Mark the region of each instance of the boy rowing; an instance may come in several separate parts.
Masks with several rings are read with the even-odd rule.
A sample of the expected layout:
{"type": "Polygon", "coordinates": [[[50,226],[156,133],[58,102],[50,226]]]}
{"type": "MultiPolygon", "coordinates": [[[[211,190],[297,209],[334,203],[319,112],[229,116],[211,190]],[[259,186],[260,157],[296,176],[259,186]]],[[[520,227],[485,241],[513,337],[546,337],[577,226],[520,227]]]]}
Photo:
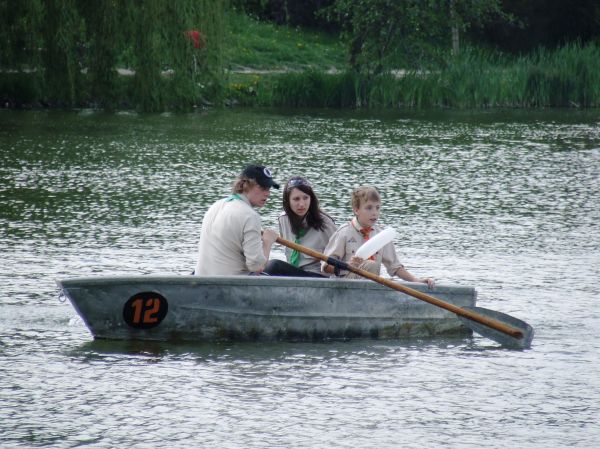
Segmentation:
{"type": "MultiPolygon", "coordinates": [[[[352,208],[355,216],[348,222],[344,224],[334,233],[325,249],[324,254],[379,276],[382,263],[390,276],[396,276],[406,281],[425,283],[431,290],[436,285],[432,277],[419,278],[408,272],[397,256],[393,242],[389,242],[367,260],[354,255],[362,244],[383,230],[377,223],[380,216],[381,199],[378,191],[374,187],[365,186],[355,189],[352,193],[352,208]]],[[[322,271],[326,273],[334,273],[336,268],[322,261],[322,271]]],[[[360,276],[343,270],[339,275],[351,279],[361,278],[360,276]]]]}

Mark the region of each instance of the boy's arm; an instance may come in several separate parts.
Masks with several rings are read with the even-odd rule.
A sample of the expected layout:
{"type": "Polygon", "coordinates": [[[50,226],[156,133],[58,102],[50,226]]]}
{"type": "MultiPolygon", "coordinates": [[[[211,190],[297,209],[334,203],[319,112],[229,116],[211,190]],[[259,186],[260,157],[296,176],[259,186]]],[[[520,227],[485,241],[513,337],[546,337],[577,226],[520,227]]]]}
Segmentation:
{"type": "Polygon", "coordinates": [[[327,217],[324,220],[324,229],[323,231],[325,236],[330,240],[336,232],[338,228],[335,224],[331,218],[327,217]]]}
{"type": "Polygon", "coordinates": [[[391,276],[396,276],[406,281],[413,282],[426,283],[430,289],[435,286],[435,282],[433,278],[419,278],[407,271],[403,264],[399,261],[393,242],[391,242],[383,247],[382,263],[385,265],[388,272],[391,276]]]}
{"type": "Polygon", "coordinates": [[[423,278],[419,278],[410,273],[402,266],[396,270],[394,274],[402,279],[407,281],[412,282],[426,283],[431,290],[435,287],[435,280],[431,277],[423,278]]]}
{"type": "MultiPolygon", "coordinates": [[[[343,260],[345,256],[345,239],[338,229],[331,237],[327,245],[324,250],[324,254],[329,257],[332,257],[339,260],[343,260]]],[[[321,264],[321,268],[322,272],[329,274],[335,274],[335,266],[330,265],[323,261],[321,264]]]]}
{"type": "Polygon", "coordinates": [[[399,268],[392,274],[406,281],[413,282],[423,282],[415,276],[409,272],[403,266],[399,268]]]}

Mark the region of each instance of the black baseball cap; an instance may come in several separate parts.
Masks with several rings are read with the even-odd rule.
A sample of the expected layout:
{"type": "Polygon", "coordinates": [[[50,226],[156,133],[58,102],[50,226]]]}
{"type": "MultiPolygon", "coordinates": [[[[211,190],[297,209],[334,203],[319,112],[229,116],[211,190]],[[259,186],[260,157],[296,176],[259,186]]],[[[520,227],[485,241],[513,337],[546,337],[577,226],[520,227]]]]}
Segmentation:
{"type": "Polygon", "coordinates": [[[273,187],[279,189],[280,185],[272,178],[272,174],[270,170],[266,167],[261,165],[249,165],[242,171],[241,175],[254,180],[263,188],[268,188],[273,187]]]}

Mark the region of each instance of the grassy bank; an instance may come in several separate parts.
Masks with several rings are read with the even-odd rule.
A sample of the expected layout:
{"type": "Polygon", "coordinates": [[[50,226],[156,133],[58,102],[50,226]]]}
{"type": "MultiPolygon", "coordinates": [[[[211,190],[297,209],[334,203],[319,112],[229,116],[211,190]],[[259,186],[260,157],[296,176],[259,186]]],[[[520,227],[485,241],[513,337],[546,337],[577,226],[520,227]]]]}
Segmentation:
{"type": "Polygon", "coordinates": [[[319,32],[261,22],[245,15],[231,12],[228,16],[228,37],[224,50],[224,60],[229,71],[282,71],[319,70],[324,71],[344,68],[346,59],[345,50],[338,36],[319,32]]]}
{"type": "Polygon", "coordinates": [[[348,107],[403,108],[444,107],[457,108],[525,107],[582,107],[587,108],[600,106],[600,47],[590,44],[584,47],[577,45],[569,45],[554,51],[540,50],[530,55],[512,58],[488,51],[467,48],[459,57],[448,59],[443,67],[424,72],[412,71],[397,75],[392,72],[367,79],[348,72],[329,74],[321,70],[310,70],[298,73],[256,74],[229,84],[227,97],[242,105],[302,107],[348,107]]]}
{"type": "MultiPolygon", "coordinates": [[[[450,57],[441,66],[419,71],[400,72],[392,70],[374,77],[361,76],[348,70],[346,50],[338,36],[261,22],[239,13],[228,12],[223,15],[225,27],[218,54],[220,70],[207,77],[204,69],[196,70],[194,65],[193,78],[188,79],[190,70],[170,71],[171,75],[153,77],[152,89],[140,89],[134,76],[118,75],[110,93],[117,109],[143,108],[143,100],[155,96],[157,105],[145,109],[187,110],[191,108],[216,105],[353,108],[407,108],[578,107],[587,108],[600,106],[600,47],[596,45],[568,45],[555,51],[541,50],[522,57],[511,57],[490,51],[466,47],[458,57],[450,57]]],[[[42,70],[17,72],[6,69],[0,72],[0,99],[4,107],[103,107],[95,93],[94,81],[83,69],[78,77],[74,97],[69,103],[45,102],[46,93],[41,80],[42,70]]],[[[209,53],[197,50],[200,60],[209,53]]]]}
{"type": "Polygon", "coordinates": [[[442,66],[425,71],[408,71],[399,76],[396,70],[370,79],[348,72],[344,47],[336,37],[262,23],[241,15],[234,15],[230,18],[231,28],[231,41],[226,52],[230,71],[227,80],[226,93],[229,103],[250,106],[412,108],[437,107],[466,108],[515,107],[600,107],[600,47],[593,44],[583,46],[571,44],[554,51],[540,50],[525,56],[513,57],[486,50],[466,47],[458,57],[449,57],[442,66]]]}

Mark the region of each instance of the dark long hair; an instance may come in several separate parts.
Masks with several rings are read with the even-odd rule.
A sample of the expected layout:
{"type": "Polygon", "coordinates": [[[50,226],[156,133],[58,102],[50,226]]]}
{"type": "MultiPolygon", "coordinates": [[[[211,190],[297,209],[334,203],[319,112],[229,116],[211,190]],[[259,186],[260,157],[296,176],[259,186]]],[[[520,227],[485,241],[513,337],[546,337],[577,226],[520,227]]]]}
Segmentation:
{"type": "Polygon", "coordinates": [[[308,227],[318,230],[324,230],[325,224],[324,225],[325,217],[331,217],[319,209],[319,201],[310,184],[305,178],[298,176],[294,176],[287,181],[283,192],[283,208],[290,221],[293,233],[298,235],[299,230],[303,228],[302,222],[304,217],[300,217],[292,211],[289,198],[292,190],[297,189],[310,196],[310,205],[306,214],[306,223],[308,227]]]}

